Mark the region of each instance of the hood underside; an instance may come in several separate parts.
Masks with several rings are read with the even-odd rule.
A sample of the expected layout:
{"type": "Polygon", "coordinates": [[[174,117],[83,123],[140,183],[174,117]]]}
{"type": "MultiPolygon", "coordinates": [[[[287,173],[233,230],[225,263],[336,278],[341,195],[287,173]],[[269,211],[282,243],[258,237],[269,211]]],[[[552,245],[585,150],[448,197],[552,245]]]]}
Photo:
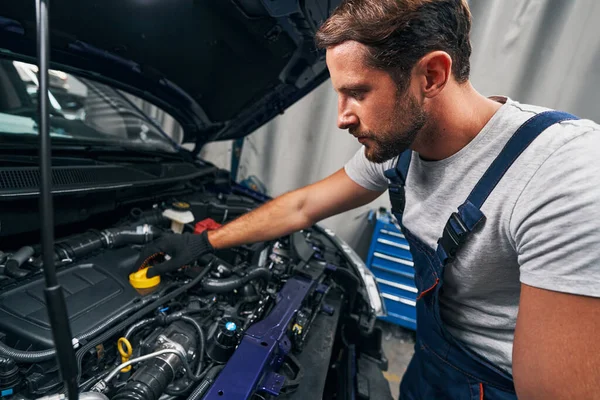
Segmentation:
{"type": "MultiPolygon", "coordinates": [[[[314,34],[339,1],[311,0],[109,0],[89,2],[65,0],[50,4],[51,67],[81,75],[117,86],[154,103],[175,117],[184,127],[184,142],[195,142],[201,145],[209,141],[243,137],[274,117],[328,78],[323,52],[316,51],[313,40],[314,34]]],[[[34,1],[11,1],[0,10],[0,56],[34,61],[36,54],[35,8],[34,1]]]]}

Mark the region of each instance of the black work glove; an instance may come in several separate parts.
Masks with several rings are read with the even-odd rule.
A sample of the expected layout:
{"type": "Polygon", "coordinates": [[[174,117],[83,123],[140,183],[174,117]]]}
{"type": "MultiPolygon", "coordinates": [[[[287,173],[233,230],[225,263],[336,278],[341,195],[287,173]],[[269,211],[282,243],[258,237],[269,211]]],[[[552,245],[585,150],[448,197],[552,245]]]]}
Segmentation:
{"type": "Polygon", "coordinates": [[[150,266],[146,274],[148,278],[163,274],[167,272],[174,271],[185,265],[187,265],[206,254],[213,253],[214,249],[208,239],[208,231],[205,231],[200,234],[192,234],[188,233],[178,234],[168,234],[149,244],[143,248],[135,265],[135,270],[150,266]],[[163,262],[153,265],[152,261],[159,255],[164,255],[167,259],[163,262]]]}

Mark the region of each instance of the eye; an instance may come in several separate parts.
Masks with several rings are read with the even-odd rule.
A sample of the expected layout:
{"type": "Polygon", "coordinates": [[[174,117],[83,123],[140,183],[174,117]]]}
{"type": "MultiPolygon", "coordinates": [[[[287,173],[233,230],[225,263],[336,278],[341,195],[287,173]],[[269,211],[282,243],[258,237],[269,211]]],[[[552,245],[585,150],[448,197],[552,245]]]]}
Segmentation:
{"type": "Polygon", "coordinates": [[[362,100],[364,97],[364,91],[358,90],[351,90],[349,93],[350,97],[351,97],[357,100],[362,100]]]}

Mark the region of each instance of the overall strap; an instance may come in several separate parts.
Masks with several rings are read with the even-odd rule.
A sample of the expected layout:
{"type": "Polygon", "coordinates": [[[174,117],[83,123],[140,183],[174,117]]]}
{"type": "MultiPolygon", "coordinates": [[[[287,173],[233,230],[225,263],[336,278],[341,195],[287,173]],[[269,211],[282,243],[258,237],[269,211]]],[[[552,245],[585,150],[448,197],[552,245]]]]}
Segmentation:
{"type": "Polygon", "coordinates": [[[399,220],[404,211],[405,203],[405,192],[404,188],[406,181],[410,164],[412,152],[409,148],[399,155],[395,168],[389,169],[384,172],[384,174],[390,181],[388,188],[392,208],[391,213],[399,220]]]}
{"type": "Polygon", "coordinates": [[[485,217],[480,209],[486,200],[510,167],[526,148],[545,130],[552,125],[562,121],[579,119],[575,116],[564,112],[554,111],[547,111],[535,115],[519,127],[473,189],[465,202],[458,208],[458,212],[453,213],[447,222],[442,236],[438,241],[436,252],[443,264],[453,261],[458,250],[473,230],[485,217]]]}

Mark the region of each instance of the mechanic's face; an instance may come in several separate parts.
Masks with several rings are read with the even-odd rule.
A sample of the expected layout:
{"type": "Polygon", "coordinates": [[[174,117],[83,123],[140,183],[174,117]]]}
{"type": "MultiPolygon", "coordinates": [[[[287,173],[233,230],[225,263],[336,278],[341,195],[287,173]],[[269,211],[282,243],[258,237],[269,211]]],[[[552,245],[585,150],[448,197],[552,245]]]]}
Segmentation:
{"type": "Polygon", "coordinates": [[[363,58],[364,45],[352,40],[327,49],[327,63],[334,89],[338,92],[338,128],[347,130],[365,146],[365,155],[372,162],[381,163],[398,155],[409,147],[426,122],[426,115],[409,89],[402,93],[398,91],[397,84],[387,72],[367,66],[363,58]]]}

